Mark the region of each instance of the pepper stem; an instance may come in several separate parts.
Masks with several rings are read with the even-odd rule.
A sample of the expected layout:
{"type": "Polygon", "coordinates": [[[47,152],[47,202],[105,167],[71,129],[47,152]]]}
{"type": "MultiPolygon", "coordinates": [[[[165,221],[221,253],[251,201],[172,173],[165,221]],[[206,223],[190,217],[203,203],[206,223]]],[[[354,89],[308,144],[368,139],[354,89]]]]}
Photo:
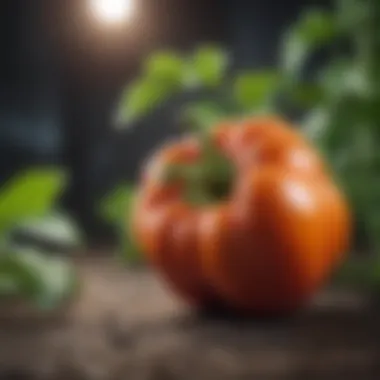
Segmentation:
{"type": "Polygon", "coordinates": [[[169,171],[170,175],[168,180],[181,181],[185,186],[185,192],[184,196],[187,202],[194,204],[208,204],[222,201],[228,197],[230,193],[235,173],[233,165],[223,153],[215,144],[209,131],[198,130],[194,133],[200,144],[201,155],[198,160],[193,163],[170,166],[169,171]]]}

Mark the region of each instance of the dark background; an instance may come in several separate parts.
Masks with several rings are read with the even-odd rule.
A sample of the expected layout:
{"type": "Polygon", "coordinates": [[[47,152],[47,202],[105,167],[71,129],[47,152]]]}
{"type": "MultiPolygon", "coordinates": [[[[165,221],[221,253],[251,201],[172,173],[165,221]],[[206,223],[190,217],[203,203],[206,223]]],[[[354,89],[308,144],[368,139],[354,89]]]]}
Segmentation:
{"type": "Polygon", "coordinates": [[[1,0],[0,5],[0,33],[1,49],[0,72],[0,179],[3,183],[18,169],[38,163],[56,163],[65,165],[74,177],[63,203],[80,221],[94,241],[106,233],[94,210],[94,206],[99,198],[121,180],[134,178],[145,155],[160,141],[169,135],[176,134],[176,129],[166,111],[160,110],[130,132],[117,133],[113,130],[112,114],[123,86],[137,74],[141,61],[152,51],[163,48],[189,49],[203,42],[218,42],[232,49],[238,67],[269,66],[277,64],[277,52],[281,34],[294,20],[302,9],[314,4],[328,5],[329,1],[223,0],[137,0],[137,13],[123,30],[113,30],[92,20],[87,13],[87,0],[1,0]]]}

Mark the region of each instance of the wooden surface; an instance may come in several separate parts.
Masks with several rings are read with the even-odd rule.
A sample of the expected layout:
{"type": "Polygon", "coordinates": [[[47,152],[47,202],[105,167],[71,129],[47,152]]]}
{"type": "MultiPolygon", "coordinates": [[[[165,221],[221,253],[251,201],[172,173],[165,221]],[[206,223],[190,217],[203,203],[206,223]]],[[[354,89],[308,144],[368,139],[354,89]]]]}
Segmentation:
{"type": "Polygon", "coordinates": [[[63,318],[44,322],[20,317],[10,321],[4,320],[4,313],[0,326],[0,379],[51,379],[74,380],[79,379],[122,380],[227,379],[241,380],[257,379],[261,380],[282,379],[328,379],[363,380],[380,379],[380,314],[362,297],[336,292],[327,292],[320,295],[308,309],[286,321],[232,321],[200,317],[189,310],[171,295],[149,271],[127,271],[106,260],[97,260],[80,265],[85,286],[79,298],[63,318]]]}

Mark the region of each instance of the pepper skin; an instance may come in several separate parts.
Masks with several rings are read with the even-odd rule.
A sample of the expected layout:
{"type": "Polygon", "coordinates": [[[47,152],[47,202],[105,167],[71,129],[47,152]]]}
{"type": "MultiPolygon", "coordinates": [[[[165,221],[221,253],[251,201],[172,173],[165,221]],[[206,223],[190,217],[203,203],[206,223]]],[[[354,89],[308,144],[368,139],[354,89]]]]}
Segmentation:
{"type": "Polygon", "coordinates": [[[280,313],[293,311],[305,304],[324,284],[333,271],[342,261],[350,243],[351,223],[349,209],[344,197],[317,151],[293,126],[280,118],[261,116],[239,121],[227,122],[217,126],[212,133],[213,142],[224,155],[229,158],[236,168],[236,174],[229,198],[216,204],[198,206],[187,203],[183,197],[184,183],[169,183],[163,180],[162,173],[168,165],[195,162],[200,158],[200,145],[195,137],[184,138],[167,144],[154,153],[144,168],[133,218],[133,227],[136,240],[149,261],[181,297],[195,306],[201,307],[217,298],[238,311],[249,313],[280,313]]]}

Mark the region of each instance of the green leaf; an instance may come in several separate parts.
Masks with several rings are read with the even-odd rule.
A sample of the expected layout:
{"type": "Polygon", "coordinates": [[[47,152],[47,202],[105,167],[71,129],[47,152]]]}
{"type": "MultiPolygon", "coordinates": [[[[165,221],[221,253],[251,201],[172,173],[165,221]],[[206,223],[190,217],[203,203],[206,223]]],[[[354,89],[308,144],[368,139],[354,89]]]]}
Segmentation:
{"type": "Polygon", "coordinates": [[[308,108],[316,106],[325,101],[325,93],[322,87],[315,83],[297,83],[294,87],[290,89],[290,94],[291,99],[295,104],[304,108],[308,108]]]}
{"type": "Polygon", "coordinates": [[[337,26],[336,25],[335,15],[329,12],[318,9],[310,10],[306,12],[301,20],[299,25],[300,29],[299,29],[306,40],[313,44],[324,43],[329,40],[335,35],[337,26]]]}
{"type": "Polygon", "coordinates": [[[34,270],[39,271],[39,277],[40,279],[42,292],[36,295],[36,301],[39,306],[44,309],[52,309],[57,307],[68,297],[75,291],[76,285],[76,275],[74,269],[69,262],[59,257],[49,257],[45,262],[39,261],[41,262],[35,261],[39,265],[34,268],[34,270]]]}
{"type": "Polygon", "coordinates": [[[358,62],[351,63],[353,62],[343,59],[332,61],[319,75],[319,82],[324,91],[325,95],[330,102],[335,102],[340,101],[343,96],[352,96],[366,100],[371,99],[372,94],[376,89],[376,85],[370,81],[368,70],[367,70],[358,62]]]}
{"type": "Polygon", "coordinates": [[[147,115],[159,106],[170,99],[174,95],[181,91],[196,87],[214,87],[219,85],[224,80],[228,65],[228,56],[222,49],[212,46],[203,46],[196,51],[190,59],[185,60],[177,54],[173,52],[161,52],[153,55],[147,60],[142,77],[128,86],[122,95],[117,114],[117,123],[120,128],[124,127],[147,115]]]}
{"type": "Polygon", "coordinates": [[[107,195],[101,200],[99,210],[100,214],[107,222],[112,224],[117,225],[124,216],[128,209],[133,198],[135,194],[135,190],[133,186],[128,184],[121,184],[111,191],[111,193],[107,195]]]}
{"type": "MultiPolygon", "coordinates": [[[[49,246],[54,246],[61,247],[66,249],[75,250],[82,248],[84,244],[84,238],[80,229],[76,222],[72,218],[65,214],[55,212],[42,217],[31,218],[19,223],[12,228],[12,236],[23,236],[23,245],[31,243],[25,243],[25,241],[31,240],[31,242],[41,242],[41,244],[45,243],[49,246]]],[[[16,242],[17,245],[17,238],[15,238],[16,242]]]]}
{"type": "Polygon", "coordinates": [[[327,101],[323,107],[319,107],[311,112],[304,121],[304,130],[310,135],[316,132],[318,136],[314,135],[313,138],[317,137],[316,141],[325,154],[329,162],[339,171],[346,170],[346,166],[359,163],[355,155],[359,152],[357,148],[359,140],[357,138],[356,131],[365,126],[367,109],[366,102],[361,101],[355,97],[349,96],[343,96],[335,102],[327,101]],[[321,127],[316,126],[319,123],[321,127]]]}
{"type": "Polygon", "coordinates": [[[200,101],[200,102],[188,104],[189,105],[184,106],[181,117],[185,124],[197,130],[204,131],[208,131],[213,127],[219,122],[224,119],[228,116],[227,112],[220,106],[218,104],[211,102],[200,101]]]}
{"type": "Polygon", "coordinates": [[[345,81],[345,75],[348,70],[349,64],[346,60],[339,59],[331,62],[319,75],[319,82],[324,90],[328,99],[330,102],[340,98],[346,86],[345,81]]]}
{"type": "Polygon", "coordinates": [[[157,81],[146,79],[141,79],[136,81],[127,88],[122,96],[122,98],[118,112],[118,122],[120,126],[124,126],[134,122],[139,119],[146,116],[161,104],[170,99],[171,96],[174,95],[175,91],[171,82],[163,80],[161,81],[157,81]]]}
{"type": "Polygon", "coordinates": [[[12,251],[4,252],[0,255],[0,297],[22,297],[30,299],[40,292],[38,274],[30,270],[30,266],[25,261],[23,256],[18,255],[12,251]]]}
{"type": "Polygon", "coordinates": [[[201,46],[195,53],[190,62],[189,69],[189,74],[194,82],[201,86],[208,87],[215,87],[220,85],[223,81],[226,75],[229,64],[229,56],[225,50],[215,46],[201,46]]]}
{"type": "Polygon", "coordinates": [[[361,259],[351,258],[346,261],[334,276],[334,283],[337,285],[355,288],[369,291],[380,287],[380,260],[377,258],[365,259],[361,259]]]}
{"type": "Polygon", "coordinates": [[[146,78],[150,81],[157,82],[164,82],[165,87],[171,88],[174,90],[179,88],[182,84],[185,72],[185,63],[183,59],[177,54],[173,52],[161,52],[151,56],[147,61],[145,65],[145,74],[146,78]]]}
{"type": "Polygon", "coordinates": [[[282,64],[284,72],[291,78],[294,78],[300,75],[306,60],[312,50],[310,44],[307,43],[303,37],[294,32],[287,34],[284,42],[283,43],[282,64]]]}
{"type": "Polygon", "coordinates": [[[128,86],[122,95],[118,111],[118,123],[121,127],[147,115],[160,105],[165,102],[182,89],[184,89],[184,84],[186,73],[186,63],[177,53],[166,51],[154,54],[148,58],[145,64],[142,77],[128,86]]]}
{"type": "MultiPolygon", "coordinates": [[[[378,195],[376,201],[370,196],[367,202],[368,204],[368,209],[365,215],[365,219],[364,221],[372,253],[374,253],[380,258],[380,211],[377,207],[373,206],[379,202],[379,198],[378,195]]],[[[380,271],[379,273],[379,290],[380,288],[380,271]]],[[[369,181],[368,185],[371,186],[371,181],[369,181]]]]}
{"type": "Polygon", "coordinates": [[[312,10],[303,14],[296,24],[286,33],[282,48],[281,57],[283,70],[292,78],[298,77],[300,75],[306,61],[310,54],[318,47],[332,40],[337,33],[337,29],[334,15],[331,14],[322,10],[312,10]]]}
{"type": "Polygon", "coordinates": [[[302,123],[303,133],[318,146],[335,172],[341,176],[347,174],[352,176],[352,170],[358,170],[362,172],[364,166],[369,164],[374,151],[373,146],[375,139],[369,137],[365,121],[362,117],[364,110],[358,102],[353,99],[349,99],[341,98],[339,102],[335,105],[327,104],[314,109],[307,114],[302,123]]]}
{"type": "MultiPolygon", "coordinates": [[[[375,155],[378,150],[378,146],[374,132],[377,127],[377,123],[373,125],[367,123],[363,120],[359,128],[356,128],[353,132],[352,136],[353,144],[352,154],[359,165],[365,170],[370,170],[375,157],[375,155]]],[[[368,173],[371,175],[374,173],[370,172],[368,173]]]]}
{"type": "Polygon", "coordinates": [[[0,191],[0,231],[10,227],[23,219],[42,215],[49,211],[53,206],[57,198],[64,189],[65,181],[65,177],[63,173],[56,169],[31,169],[13,178],[7,183],[3,187],[0,191]]]}
{"type": "Polygon", "coordinates": [[[347,32],[354,34],[357,32],[358,28],[362,28],[370,19],[372,14],[374,13],[374,9],[373,5],[377,6],[375,2],[359,0],[336,0],[337,6],[338,4],[336,15],[337,13],[337,21],[341,29],[347,32]]]}
{"type": "Polygon", "coordinates": [[[377,87],[377,84],[371,82],[368,70],[362,65],[358,63],[358,64],[354,65],[346,72],[346,76],[345,80],[347,90],[350,91],[353,95],[364,98],[370,99],[373,92],[373,87],[377,87]]]}
{"type": "Polygon", "coordinates": [[[15,250],[13,249],[0,256],[0,297],[13,297],[20,298],[34,302],[38,306],[43,309],[48,309],[56,307],[73,291],[73,286],[75,282],[75,277],[73,269],[68,261],[55,257],[46,257],[37,251],[31,250],[15,250]]]}
{"type": "Polygon", "coordinates": [[[131,229],[131,215],[136,193],[135,188],[129,184],[121,184],[114,189],[111,193],[102,199],[99,208],[100,213],[105,220],[117,227],[119,242],[119,248],[118,248],[123,259],[130,263],[135,263],[141,260],[142,255],[135,242],[133,236],[131,229]]]}
{"type": "Polygon", "coordinates": [[[120,246],[119,248],[121,257],[129,264],[134,264],[142,262],[143,258],[143,255],[135,241],[132,234],[130,222],[128,215],[120,226],[120,234],[119,232],[120,239],[120,243],[119,241],[120,246]]]}
{"type": "Polygon", "coordinates": [[[236,77],[233,92],[235,101],[243,111],[252,111],[258,108],[266,107],[271,97],[277,92],[280,79],[279,74],[275,72],[267,70],[268,71],[254,71],[242,73],[236,77]]]}
{"type": "Polygon", "coordinates": [[[120,252],[123,259],[130,264],[134,264],[142,262],[143,257],[142,253],[139,248],[134,238],[132,228],[131,220],[136,193],[134,192],[130,192],[125,204],[125,212],[120,220],[119,225],[119,236],[120,252]]]}
{"type": "Polygon", "coordinates": [[[316,143],[320,142],[322,137],[330,126],[331,119],[330,121],[331,116],[329,112],[326,108],[320,107],[314,109],[307,114],[301,124],[302,130],[308,139],[316,143]]]}

